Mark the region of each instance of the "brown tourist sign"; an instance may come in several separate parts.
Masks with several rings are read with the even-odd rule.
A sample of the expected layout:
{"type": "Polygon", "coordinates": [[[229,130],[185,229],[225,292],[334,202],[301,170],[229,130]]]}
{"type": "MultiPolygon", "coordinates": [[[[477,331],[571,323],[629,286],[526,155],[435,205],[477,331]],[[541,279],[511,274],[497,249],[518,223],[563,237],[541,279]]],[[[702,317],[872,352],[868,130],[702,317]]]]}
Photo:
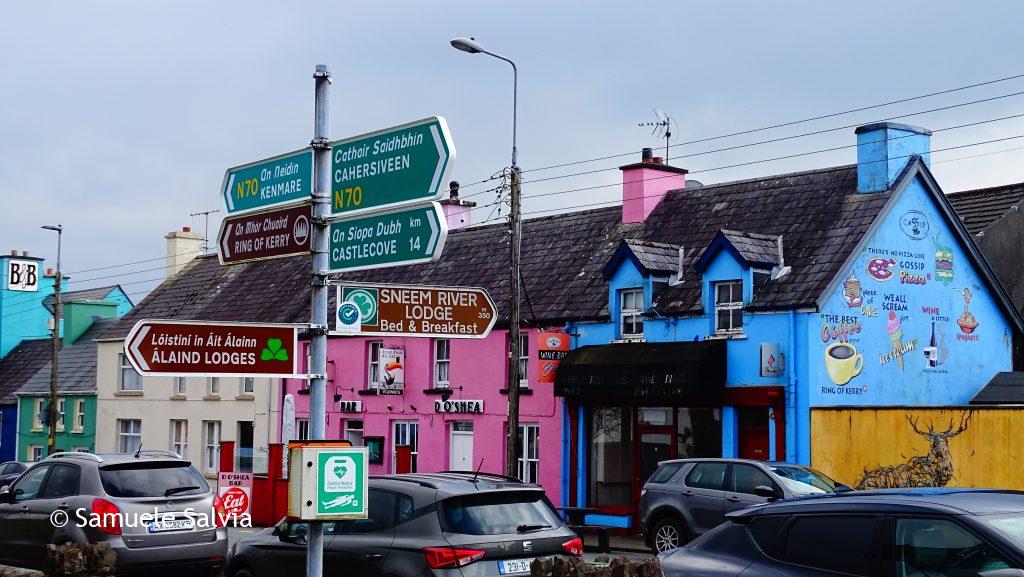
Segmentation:
{"type": "Polygon", "coordinates": [[[287,207],[259,213],[249,213],[225,218],[222,222],[217,239],[218,254],[221,264],[231,264],[304,254],[310,251],[312,233],[310,204],[306,203],[298,206],[287,207]]]}
{"type": "Polygon", "coordinates": [[[335,320],[335,333],[343,335],[431,337],[444,338],[485,338],[495,323],[496,309],[486,290],[479,288],[394,285],[353,284],[338,284],[335,320]]]}
{"type": "Polygon", "coordinates": [[[302,325],[280,324],[231,323],[196,321],[142,320],[135,324],[125,340],[124,351],[131,364],[143,376],[261,376],[307,378],[304,374],[297,374],[297,331],[302,325]]]}

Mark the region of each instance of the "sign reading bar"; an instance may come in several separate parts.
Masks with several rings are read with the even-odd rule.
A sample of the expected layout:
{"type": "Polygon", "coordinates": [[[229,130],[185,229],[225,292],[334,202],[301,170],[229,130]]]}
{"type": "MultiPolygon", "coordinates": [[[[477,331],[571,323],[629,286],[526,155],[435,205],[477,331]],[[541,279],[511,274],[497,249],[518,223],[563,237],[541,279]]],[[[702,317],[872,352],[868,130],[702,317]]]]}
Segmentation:
{"type": "Polygon", "coordinates": [[[301,150],[231,168],[226,171],[222,191],[227,214],[234,214],[297,202],[309,199],[312,192],[313,172],[313,154],[311,148],[301,150]]]}
{"type": "Polygon", "coordinates": [[[538,337],[538,355],[539,363],[538,382],[554,383],[557,369],[562,359],[566,357],[570,349],[569,335],[564,332],[558,331],[556,332],[539,332],[538,337]]]}
{"type": "Polygon", "coordinates": [[[311,222],[311,207],[307,204],[294,207],[287,207],[266,212],[251,213],[225,218],[222,222],[218,237],[218,254],[221,264],[235,264],[244,262],[297,255],[309,252],[311,244],[312,229],[311,222]]]}
{"type": "Polygon", "coordinates": [[[332,194],[331,213],[335,215],[360,213],[390,207],[397,207],[436,198],[440,188],[447,180],[456,153],[445,120],[436,116],[403,125],[333,142],[331,153],[332,194]]]}
{"type": "Polygon", "coordinates": [[[488,335],[496,320],[496,309],[486,290],[479,288],[357,284],[339,284],[337,295],[338,310],[335,319],[339,333],[372,336],[422,336],[452,338],[483,338],[488,335]],[[352,330],[353,324],[359,330],[352,330]]]}
{"type": "Polygon", "coordinates": [[[297,374],[297,337],[299,325],[157,320],[142,320],[135,324],[125,340],[125,353],[133,367],[143,376],[264,376],[306,378],[306,374],[297,374]]]}
{"type": "Polygon", "coordinates": [[[440,257],[447,235],[447,223],[439,204],[430,203],[406,209],[332,222],[329,231],[329,272],[335,272],[373,269],[435,261],[440,257]]]}

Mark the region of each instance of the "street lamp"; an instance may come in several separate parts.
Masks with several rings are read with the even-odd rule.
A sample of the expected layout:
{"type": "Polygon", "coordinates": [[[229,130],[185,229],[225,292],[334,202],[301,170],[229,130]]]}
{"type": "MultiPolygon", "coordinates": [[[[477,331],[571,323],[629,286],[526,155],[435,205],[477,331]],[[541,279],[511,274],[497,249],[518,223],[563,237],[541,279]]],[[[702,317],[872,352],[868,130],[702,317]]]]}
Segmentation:
{"type": "Polygon", "coordinates": [[[54,324],[52,333],[51,350],[50,399],[48,414],[49,418],[49,433],[47,454],[52,455],[55,451],[56,419],[57,413],[58,352],[60,337],[61,303],[60,295],[62,276],[61,263],[62,225],[45,225],[40,228],[55,231],[58,237],[54,292],[53,314],[54,324]]]}
{"type": "Polygon", "coordinates": [[[506,440],[506,456],[505,471],[507,476],[518,476],[518,450],[519,402],[520,314],[519,310],[521,283],[520,265],[521,255],[520,172],[517,161],[517,81],[518,72],[515,63],[510,59],[487,50],[473,38],[455,38],[450,41],[451,45],[458,50],[472,54],[483,53],[508,63],[513,67],[513,101],[512,156],[509,223],[510,231],[509,263],[510,267],[509,334],[509,364],[507,390],[508,394],[508,418],[506,440]]]}

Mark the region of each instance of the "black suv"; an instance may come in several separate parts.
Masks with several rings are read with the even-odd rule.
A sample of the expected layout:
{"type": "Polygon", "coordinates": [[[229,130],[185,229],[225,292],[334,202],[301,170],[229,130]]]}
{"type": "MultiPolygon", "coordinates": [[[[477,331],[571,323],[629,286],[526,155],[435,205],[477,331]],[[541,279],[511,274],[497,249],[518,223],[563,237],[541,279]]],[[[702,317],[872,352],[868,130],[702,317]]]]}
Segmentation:
{"type": "MultiPolygon", "coordinates": [[[[527,574],[533,558],[582,555],[582,541],[567,528],[539,486],[521,483],[518,479],[483,473],[446,472],[377,476],[370,477],[367,519],[324,523],[324,574],[351,577],[376,577],[384,575],[400,577],[476,577],[527,574]]],[[[307,524],[283,521],[278,525],[247,537],[231,547],[225,574],[230,577],[264,577],[304,574],[307,524]]]]}
{"type": "Polygon", "coordinates": [[[848,575],[866,577],[1024,577],[1024,493],[977,489],[907,489],[851,492],[801,498],[753,507],[730,514],[727,522],[685,546],[660,555],[666,577],[782,577],[799,577],[848,575]]]}

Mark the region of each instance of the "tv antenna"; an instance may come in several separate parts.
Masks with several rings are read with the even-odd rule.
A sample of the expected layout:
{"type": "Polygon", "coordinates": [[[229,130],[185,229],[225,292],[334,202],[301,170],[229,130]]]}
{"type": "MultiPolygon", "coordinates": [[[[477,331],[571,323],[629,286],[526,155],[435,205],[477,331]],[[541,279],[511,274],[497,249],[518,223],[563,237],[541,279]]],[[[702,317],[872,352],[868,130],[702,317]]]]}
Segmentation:
{"type": "Polygon", "coordinates": [[[193,217],[200,216],[205,216],[205,221],[204,242],[202,248],[203,253],[209,252],[209,222],[210,214],[218,213],[221,211],[214,209],[210,210],[191,213],[189,215],[193,217]]]}
{"type": "Polygon", "coordinates": [[[669,158],[669,148],[670,142],[674,140],[673,137],[672,127],[676,122],[664,112],[658,108],[654,108],[653,111],[656,117],[656,121],[643,122],[638,124],[638,126],[645,127],[653,127],[652,133],[665,140],[666,151],[664,157],[666,163],[669,158]]]}

